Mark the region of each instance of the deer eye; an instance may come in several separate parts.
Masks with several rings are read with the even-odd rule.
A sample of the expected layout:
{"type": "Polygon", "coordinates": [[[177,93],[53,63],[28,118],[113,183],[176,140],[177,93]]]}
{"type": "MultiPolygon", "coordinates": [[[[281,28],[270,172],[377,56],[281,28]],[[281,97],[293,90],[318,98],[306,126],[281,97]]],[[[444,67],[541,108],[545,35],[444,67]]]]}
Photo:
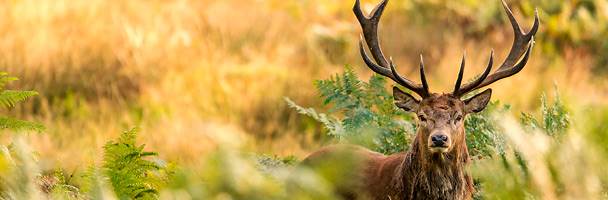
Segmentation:
{"type": "Polygon", "coordinates": [[[462,119],[462,115],[457,115],[457,118],[456,116],[455,121],[461,121],[462,119]]]}

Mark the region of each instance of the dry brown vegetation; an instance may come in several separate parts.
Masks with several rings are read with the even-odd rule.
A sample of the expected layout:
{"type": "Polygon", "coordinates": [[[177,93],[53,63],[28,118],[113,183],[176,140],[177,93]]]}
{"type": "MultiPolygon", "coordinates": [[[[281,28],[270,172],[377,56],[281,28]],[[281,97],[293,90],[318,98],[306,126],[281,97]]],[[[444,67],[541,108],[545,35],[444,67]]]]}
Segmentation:
{"type": "MultiPolygon", "coordinates": [[[[254,151],[301,157],[325,141],[319,125],[289,109],[282,99],[286,95],[300,104],[315,107],[320,105],[313,84],[314,80],[323,79],[349,65],[365,77],[371,74],[361,63],[356,47],[360,30],[351,11],[352,1],[267,1],[211,0],[207,1],[179,0],[175,1],[63,0],[43,1],[0,1],[0,11],[5,17],[0,18],[0,69],[22,79],[10,87],[37,90],[41,95],[25,105],[11,110],[9,114],[42,122],[47,126],[47,134],[30,134],[28,138],[47,168],[59,166],[72,169],[101,158],[100,146],[128,127],[139,124],[142,128],[142,143],[159,152],[166,160],[188,164],[197,162],[197,158],[215,150],[223,137],[242,137],[248,148],[254,151]]],[[[485,29],[484,34],[472,33],[463,27],[474,27],[484,22],[475,19],[433,22],[417,20],[406,14],[411,3],[395,0],[387,10],[381,32],[387,54],[392,56],[405,75],[416,75],[417,55],[423,51],[427,63],[432,91],[448,90],[456,77],[458,63],[463,52],[467,51],[469,67],[464,77],[473,77],[483,69],[491,47],[495,49],[498,60],[503,60],[510,46],[510,27],[500,23],[485,29]]],[[[511,104],[516,112],[537,109],[539,95],[557,85],[564,98],[572,105],[604,105],[608,94],[608,84],[604,75],[594,75],[591,70],[596,58],[586,47],[562,46],[559,56],[547,56],[549,48],[541,43],[549,40],[539,38],[528,66],[515,77],[495,83],[494,98],[511,104]]],[[[439,14],[437,20],[446,20],[455,13],[479,11],[486,6],[497,10],[498,2],[477,2],[474,10],[457,7],[451,12],[439,14]]],[[[529,22],[530,16],[515,12],[522,22],[529,22]]],[[[542,21],[540,33],[553,25],[542,21]]],[[[375,2],[364,1],[365,8],[369,11],[375,2]]],[[[2,140],[9,141],[11,136],[3,136],[2,140]]]]}

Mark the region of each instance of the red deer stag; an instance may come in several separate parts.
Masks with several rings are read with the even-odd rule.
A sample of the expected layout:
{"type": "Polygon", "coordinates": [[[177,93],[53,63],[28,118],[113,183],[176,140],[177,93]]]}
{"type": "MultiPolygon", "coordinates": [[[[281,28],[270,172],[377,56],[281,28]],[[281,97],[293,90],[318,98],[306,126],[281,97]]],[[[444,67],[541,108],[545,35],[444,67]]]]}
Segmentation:
{"type": "Polygon", "coordinates": [[[383,0],[367,17],[362,13],[359,0],[356,0],[353,10],[363,30],[363,36],[360,41],[360,53],[366,65],[376,73],[389,78],[420,96],[420,100],[401,90],[397,87],[393,87],[394,103],[398,108],[417,114],[417,133],[409,151],[387,156],[356,146],[330,146],[313,153],[304,160],[304,164],[312,164],[332,156],[342,155],[337,152],[346,152],[361,161],[359,167],[348,169],[351,184],[337,185],[337,191],[347,199],[471,199],[474,191],[472,180],[466,169],[470,161],[465,139],[464,119],[467,114],[479,112],[485,108],[490,99],[492,90],[488,89],[467,99],[460,100],[465,94],[489,85],[501,79],[509,77],[521,71],[527,62],[534,42],[533,37],[539,28],[539,20],[536,12],[533,26],[529,32],[523,32],[506,3],[501,1],[514,31],[514,41],[506,59],[495,72],[491,73],[493,62],[493,51],[490,55],[489,62],[483,73],[471,82],[461,85],[465,63],[463,56],[454,89],[451,93],[431,93],[425,77],[422,56],[420,62],[420,77],[422,84],[418,84],[413,81],[398,74],[391,59],[387,60],[381,49],[377,33],[378,24],[388,0],[383,0]],[[370,59],[365,51],[363,43],[367,45],[375,62],[370,59]]]}

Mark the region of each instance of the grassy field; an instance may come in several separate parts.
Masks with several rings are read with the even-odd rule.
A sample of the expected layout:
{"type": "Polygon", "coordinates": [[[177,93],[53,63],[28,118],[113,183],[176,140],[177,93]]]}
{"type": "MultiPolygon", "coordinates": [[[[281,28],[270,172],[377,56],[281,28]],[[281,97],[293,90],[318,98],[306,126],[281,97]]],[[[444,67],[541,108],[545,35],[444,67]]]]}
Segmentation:
{"type": "MultiPolygon", "coordinates": [[[[161,186],[160,198],[197,198],[196,187],[212,187],[186,174],[197,174],[206,180],[226,176],[209,173],[219,163],[238,166],[230,177],[249,177],[248,183],[235,183],[235,190],[209,189],[218,192],[214,199],[245,199],[248,190],[261,191],[256,199],[269,199],[281,187],[268,180],[252,166],[236,164],[251,162],[241,157],[266,154],[300,159],[321,146],[334,142],[320,123],[293,110],[283,99],[288,97],[300,105],[326,110],[313,82],[343,71],[348,65],[365,81],[372,73],[361,61],[357,48],[360,28],[351,10],[354,1],[209,0],[135,1],[105,0],[23,0],[0,2],[0,70],[21,79],[8,85],[8,89],[37,91],[39,95],[15,107],[3,110],[3,115],[42,123],[47,128],[41,133],[17,133],[6,129],[0,136],[0,144],[31,148],[37,168],[43,175],[58,170],[77,174],[104,163],[104,145],[120,136],[123,131],[138,127],[137,144],[146,144],[144,150],[158,152],[158,158],[180,169],[169,186],[161,186]]],[[[576,1],[523,0],[509,1],[523,27],[531,26],[535,6],[540,10],[541,26],[529,64],[521,73],[492,85],[494,92],[492,99],[512,106],[499,123],[512,147],[529,158],[533,176],[524,176],[518,171],[500,171],[500,162],[495,159],[481,160],[475,168],[480,177],[499,170],[498,177],[483,179],[493,187],[514,188],[487,198],[504,198],[514,194],[531,195],[543,199],[606,198],[608,175],[600,169],[607,161],[608,107],[608,45],[604,41],[608,34],[608,2],[600,0],[576,1]],[[540,96],[544,93],[553,101],[555,90],[568,109],[573,124],[564,139],[557,141],[537,133],[543,145],[527,143],[522,129],[514,119],[524,112],[542,116],[540,96]]],[[[380,35],[386,54],[393,57],[401,73],[413,77],[417,75],[418,54],[424,55],[432,91],[449,91],[456,77],[460,58],[466,50],[468,58],[465,77],[473,77],[482,71],[490,50],[494,49],[497,60],[505,59],[512,40],[512,32],[498,1],[392,0],[382,20],[380,35]]],[[[328,191],[319,180],[319,188],[302,188],[303,193],[314,191],[321,195],[328,191]]],[[[363,1],[364,8],[369,12],[377,1],[363,1]]],[[[109,189],[95,197],[113,196],[109,189]]],[[[506,155],[507,162],[516,162],[515,155],[506,155]]]]}

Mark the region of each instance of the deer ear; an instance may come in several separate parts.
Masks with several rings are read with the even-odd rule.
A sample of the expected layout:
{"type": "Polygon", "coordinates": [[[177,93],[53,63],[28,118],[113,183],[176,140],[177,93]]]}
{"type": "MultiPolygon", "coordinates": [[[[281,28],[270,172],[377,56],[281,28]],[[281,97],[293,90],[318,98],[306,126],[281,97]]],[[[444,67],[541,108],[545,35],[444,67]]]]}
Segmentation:
{"type": "Polygon", "coordinates": [[[482,111],[487,105],[491,97],[492,91],[491,89],[486,89],[486,90],[464,101],[465,105],[465,111],[468,113],[476,113],[482,111]]]}
{"type": "Polygon", "coordinates": [[[409,94],[404,92],[398,88],[397,87],[393,87],[393,91],[394,101],[395,105],[400,108],[410,112],[416,112],[419,106],[420,101],[416,99],[412,96],[409,94]]]}

